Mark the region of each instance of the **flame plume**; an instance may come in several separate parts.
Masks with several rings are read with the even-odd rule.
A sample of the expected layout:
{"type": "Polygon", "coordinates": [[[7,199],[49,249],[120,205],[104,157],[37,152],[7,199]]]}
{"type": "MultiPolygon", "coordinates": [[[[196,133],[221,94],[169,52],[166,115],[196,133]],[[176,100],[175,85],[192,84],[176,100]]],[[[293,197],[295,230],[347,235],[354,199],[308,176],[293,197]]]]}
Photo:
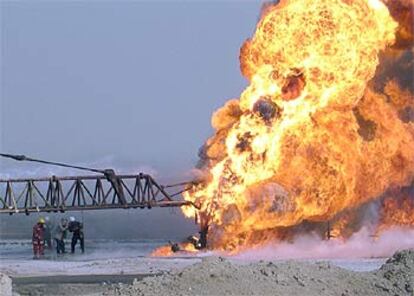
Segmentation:
{"type": "MultiPolygon", "coordinates": [[[[378,0],[287,0],[266,7],[257,26],[254,36],[243,44],[240,54],[241,71],[250,83],[238,100],[231,100],[213,114],[212,124],[216,132],[206,143],[201,154],[201,167],[207,173],[206,181],[185,194],[184,198],[200,205],[199,213],[210,225],[209,244],[212,248],[234,250],[262,243],[267,240],[287,238],[290,229],[312,222],[328,221],[343,211],[352,210],[377,198],[389,188],[410,185],[414,176],[414,118],[410,117],[414,111],[414,102],[411,92],[400,87],[398,80],[386,71],[376,70],[381,58],[383,63],[401,59],[401,53],[390,53],[388,49],[405,48],[412,40],[412,30],[406,26],[407,14],[403,8],[412,5],[412,1],[392,11],[394,17],[403,15],[404,25],[399,24],[394,20],[385,4],[378,0]]],[[[187,217],[193,217],[197,214],[192,208],[184,208],[187,217]]]]}
{"type": "Polygon", "coordinates": [[[381,211],[380,222],[378,230],[379,233],[390,228],[397,227],[412,227],[414,224],[414,199],[406,193],[400,197],[401,193],[397,193],[397,196],[388,196],[382,201],[381,206],[381,211]]]}

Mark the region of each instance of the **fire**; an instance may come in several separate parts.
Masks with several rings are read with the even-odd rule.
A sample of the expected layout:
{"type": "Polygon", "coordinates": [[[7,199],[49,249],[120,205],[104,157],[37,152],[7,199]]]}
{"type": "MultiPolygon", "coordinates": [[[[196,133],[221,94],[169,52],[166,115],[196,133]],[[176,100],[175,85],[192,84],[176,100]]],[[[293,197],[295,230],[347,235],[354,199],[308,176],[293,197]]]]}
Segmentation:
{"type": "Polygon", "coordinates": [[[380,233],[385,230],[395,227],[410,227],[414,226],[414,194],[410,194],[406,193],[406,194],[397,197],[393,196],[388,196],[382,201],[380,213],[381,213],[379,224],[378,232],[380,233]]]}
{"type": "Polygon", "coordinates": [[[360,220],[354,215],[358,215],[358,213],[354,211],[348,211],[346,212],[341,214],[339,218],[335,220],[330,231],[330,234],[332,238],[339,239],[343,240],[351,236],[355,228],[351,227],[350,228],[350,223],[360,220]]]}
{"type": "Polygon", "coordinates": [[[179,244],[179,249],[180,247],[179,253],[172,250],[171,246],[168,245],[159,247],[153,251],[150,255],[150,257],[170,257],[176,255],[190,254],[198,251],[195,249],[194,245],[188,242],[189,243],[183,243],[179,244]]]}
{"type": "MultiPolygon", "coordinates": [[[[282,0],[279,4],[267,6],[257,26],[254,36],[243,44],[240,54],[241,71],[250,83],[238,100],[231,100],[212,115],[212,124],[217,132],[207,142],[201,156],[204,170],[207,175],[205,183],[197,185],[183,197],[199,205],[199,211],[210,225],[209,246],[213,248],[233,250],[262,243],[267,240],[284,238],[288,229],[307,222],[327,221],[344,211],[356,208],[375,199],[389,188],[407,185],[412,182],[414,174],[414,120],[401,120],[400,108],[414,108],[412,95],[403,91],[395,81],[388,80],[384,91],[378,91],[368,84],[376,74],[380,52],[395,43],[398,26],[384,3],[378,0],[282,0]]],[[[184,208],[185,216],[193,217],[198,213],[192,208],[184,208]]]]}

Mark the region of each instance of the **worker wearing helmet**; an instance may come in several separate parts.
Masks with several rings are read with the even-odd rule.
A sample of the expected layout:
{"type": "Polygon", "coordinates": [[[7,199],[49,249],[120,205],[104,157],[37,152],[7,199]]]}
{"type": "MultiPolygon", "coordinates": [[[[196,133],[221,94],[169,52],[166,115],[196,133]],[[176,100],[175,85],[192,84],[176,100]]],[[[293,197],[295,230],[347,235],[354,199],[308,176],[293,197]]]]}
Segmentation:
{"type": "Polygon", "coordinates": [[[33,225],[32,243],[34,255],[34,259],[40,259],[44,254],[44,228],[45,220],[42,216],[34,226],[33,225]]]}
{"type": "Polygon", "coordinates": [[[58,255],[60,254],[64,254],[65,252],[65,244],[64,239],[66,238],[66,234],[68,229],[68,221],[66,218],[62,218],[60,222],[55,226],[54,230],[54,234],[53,236],[55,240],[56,244],[56,250],[58,255]]]}
{"type": "Polygon", "coordinates": [[[69,227],[69,231],[73,233],[71,243],[71,253],[73,254],[75,251],[75,247],[77,243],[78,239],[80,241],[80,245],[82,253],[84,253],[84,241],[83,224],[75,219],[75,217],[70,217],[69,227]]]}

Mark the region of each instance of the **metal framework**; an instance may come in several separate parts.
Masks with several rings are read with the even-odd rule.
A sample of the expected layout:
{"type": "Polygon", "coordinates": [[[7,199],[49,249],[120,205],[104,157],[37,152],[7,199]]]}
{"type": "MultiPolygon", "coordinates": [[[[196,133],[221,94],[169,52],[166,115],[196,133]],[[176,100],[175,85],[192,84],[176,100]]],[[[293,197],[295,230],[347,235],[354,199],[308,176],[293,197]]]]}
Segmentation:
{"type": "Polygon", "coordinates": [[[70,211],[127,208],[175,207],[194,205],[191,202],[182,200],[174,200],[173,198],[187,189],[185,189],[174,194],[169,194],[165,189],[178,185],[182,186],[185,183],[167,186],[159,185],[150,175],[141,173],[136,175],[109,175],[103,176],[98,175],[57,177],[55,176],[42,178],[20,179],[0,179],[0,213],[9,213],[7,214],[22,213],[29,214],[33,212],[61,212],[70,211]]]}

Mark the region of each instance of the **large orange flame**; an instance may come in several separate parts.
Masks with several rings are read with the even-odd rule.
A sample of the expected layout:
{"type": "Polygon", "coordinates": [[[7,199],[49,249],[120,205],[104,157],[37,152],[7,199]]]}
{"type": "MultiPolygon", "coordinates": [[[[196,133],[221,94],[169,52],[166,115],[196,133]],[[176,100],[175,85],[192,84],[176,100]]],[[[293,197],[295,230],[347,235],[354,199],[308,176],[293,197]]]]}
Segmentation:
{"type": "MultiPolygon", "coordinates": [[[[254,36],[242,45],[240,57],[242,74],[251,82],[238,100],[231,100],[213,115],[212,124],[217,133],[206,142],[204,169],[209,173],[205,183],[198,185],[183,197],[200,206],[200,211],[210,224],[209,245],[214,248],[234,250],[244,246],[260,243],[267,239],[280,237],[286,228],[298,225],[305,221],[327,221],[342,211],[355,208],[378,197],[388,188],[411,184],[414,174],[414,126],[412,120],[402,120],[398,111],[403,107],[414,107],[411,95],[405,100],[400,97],[403,92],[394,81],[389,81],[386,87],[387,95],[366,87],[376,72],[380,52],[394,43],[398,24],[393,19],[384,3],[378,0],[286,0],[266,8],[258,24],[254,36]]],[[[184,213],[189,217],[196,215],[194,208],[185,208],[184,213]]]]}
{"type": "Polygon", "coordinates": [[[413,227],[414,223],[414,199],[412,193],[405,191],[401,192],[395,192],[386,196],[381,202],[380,213],[379,226],[376,232],[380,233],[391,228],[398,227],[400,228],[413,227]]]}

